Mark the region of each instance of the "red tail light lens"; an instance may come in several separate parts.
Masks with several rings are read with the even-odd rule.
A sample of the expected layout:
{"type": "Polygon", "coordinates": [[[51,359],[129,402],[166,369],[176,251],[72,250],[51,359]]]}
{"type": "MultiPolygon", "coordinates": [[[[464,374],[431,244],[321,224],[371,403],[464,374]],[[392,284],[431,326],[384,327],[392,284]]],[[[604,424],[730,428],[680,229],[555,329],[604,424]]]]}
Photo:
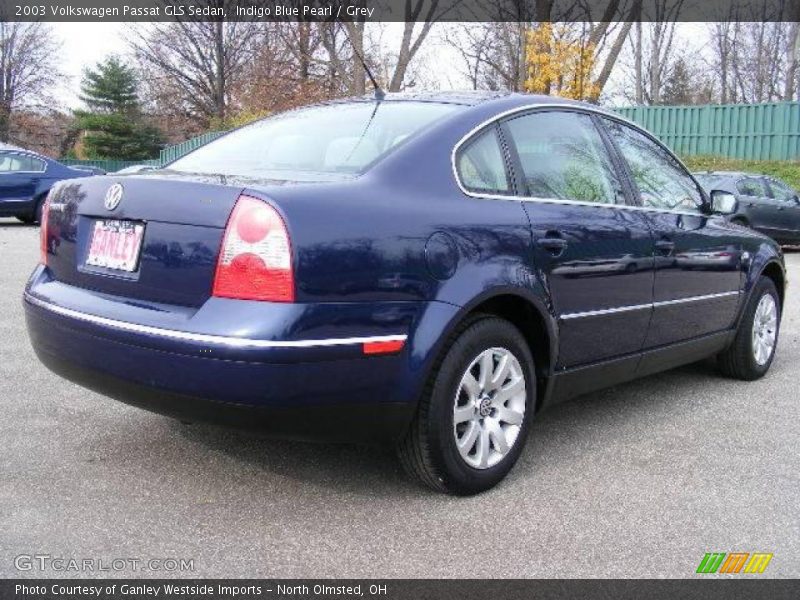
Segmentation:
{"type": "Polygon", "coordinates": [[[242,195],[237,201],[227,225],[219,258],[212,292],[215,297],[278,302],[293,302],[295,298],[290,239],[285,224],[276,210],[262,200],[242,195]]]}
{"type": "Polygon", "coordinates": [[[47,266],[47,257],[49,244],[48,241],[48,232],[49,210],[51,194],[50,192],[44,201],[41,213],[40,226],[40,263],[47,266]]]}

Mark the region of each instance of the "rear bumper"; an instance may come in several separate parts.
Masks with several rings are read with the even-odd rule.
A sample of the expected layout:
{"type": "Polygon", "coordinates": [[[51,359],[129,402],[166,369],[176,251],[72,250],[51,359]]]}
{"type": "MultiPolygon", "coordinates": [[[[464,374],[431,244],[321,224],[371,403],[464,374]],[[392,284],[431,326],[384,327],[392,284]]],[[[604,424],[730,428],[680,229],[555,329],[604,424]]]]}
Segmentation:
{"type": "Polygon", "coordinates": [[[257,431],[271,436],[309,441],[356,442],[375,444],[393,444],[399,440],[413,415],[413,409],[409,403],[390,402],[365,404],[344,403],[328,404],[313,404],[309,406],[279,406],[230,403],[160,389],[111,375],[101,370],[87,368],[74,361],[42,350],[41,346],[35,345],[38,357],[53,372],[84,387],[130,405],[157,413],[189,421],[200,421],[217,425],[257,431]]]}
{"type": "MultiPolygon", "coordinates": [[[[405,310],[392,311],[386,305],[377,313],[390,320],[393,336],[377,321],[372,324],[374,336],[354,335],[357,331],[344,327],[342,336],[323,338],[312,336],[276,340],[201,334],[109,317],[102,300],[91,292],[47,281],[46,274],[38,269],[27,289],[24,302],[29,337],[38,357],[52,371],[73,382],[126,403],[179,418],[257,429],[277,436],[309,440],[393,443],[399,439],[413,416],[416,397],[407,391],[414,388],[407,347],[397,354],[365,357],[361,348],[365,339],[404,338],[409,324],[405,310]],[[94,296],[99,304],[92,313],[76,308],[86,296],[94,296]]],[[[305,331],[300,322],[289,323],[283,320],[283,331],[305,331]]],[[[297,313],[313,320],[321,316],[309,307],[297,313]]],[[[353,323],[360,323],[360,334],[366,333],[367,313],[353,323]]],[[[359,309],[373,315],[376,308],[366,305],[359,309]]],[[[272,312],[262,305],[268,321],[272,312]]],[[[239,324],[256,328],[254,323],[239,324]]]]}

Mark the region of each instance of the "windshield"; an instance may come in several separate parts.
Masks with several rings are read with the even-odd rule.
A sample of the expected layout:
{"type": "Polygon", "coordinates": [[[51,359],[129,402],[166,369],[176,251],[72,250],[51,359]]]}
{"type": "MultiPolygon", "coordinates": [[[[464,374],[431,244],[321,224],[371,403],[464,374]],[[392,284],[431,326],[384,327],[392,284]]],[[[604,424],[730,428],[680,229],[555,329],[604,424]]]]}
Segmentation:
{"type": "Polygon", "coordinates": [[[358,173],[424,127],[456,109],[459,105],[403,101],[399,102],[360,102],[319,106],[290,112],[263,120],[235,131],[214,141],[179,159],[166,167],[172,170],[194,173],[211,173],[236,176],[263,177],[285,177],[287,172],[304,173],[358,173]]]}
{"type": "Polygon", "coordinates": [[[701,174],[695,173],[694,175],[697,180],[705,189],[709,189],[715,186],[720,184],[724,184],[727,178],[726,177],[712,174],[701,174]]]}

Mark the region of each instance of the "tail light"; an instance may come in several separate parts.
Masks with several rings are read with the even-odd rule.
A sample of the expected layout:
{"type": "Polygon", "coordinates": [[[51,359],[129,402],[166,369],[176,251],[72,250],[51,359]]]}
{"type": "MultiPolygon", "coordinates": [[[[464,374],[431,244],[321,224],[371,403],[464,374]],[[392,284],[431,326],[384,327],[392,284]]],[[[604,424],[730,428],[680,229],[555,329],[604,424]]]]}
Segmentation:
{"type": "Polygon", "coordinates": [[[217,297],[278,302],[293,302],[295,297],[290,238],[284,222],[276,210],[262,200],[247,196],[240,196],[232,212],[227,225],[217,265],[212,294],[217,297]]]}
{"type": "Polygon", "coordinates": [[[41,213],[40,222],[40,263],[47,266],[47,257],[49,244],[48,237],[48,227],[50,200],[53,192],[49,192],[44,202],[41,213]]]}

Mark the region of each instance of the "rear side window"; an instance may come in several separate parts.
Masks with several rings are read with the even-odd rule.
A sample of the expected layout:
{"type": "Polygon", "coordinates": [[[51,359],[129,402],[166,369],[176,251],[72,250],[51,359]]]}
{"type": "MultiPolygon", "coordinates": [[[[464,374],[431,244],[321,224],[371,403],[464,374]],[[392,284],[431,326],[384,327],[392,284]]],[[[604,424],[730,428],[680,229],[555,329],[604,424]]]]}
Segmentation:
{"type": "Polygon", "coordinates": [[[737,189],[740,194],[757,197],[762,197],[767,196],[767,192],[762,180],[751,178],[746,178],[737,182],[737,189]]]}
{"type": "Polygon", "coordinates": [[[781,201],[794,203],[799,194],[781,181],[770,178],[770,186],[772,189],[774,198],[775,198],[781,201]]]}
{"type": "Polygon", "coordinates": [[[481,135],[469,144],[459,155],[457,163],[458,175],[463,186],[468,190],[481,193],[489,193],[506,194],[510,192],[510,185],[506,171],[505,164],[496,129],[492,128],[481,135]]]}
{"type": "Polygon", "coordinates": [[[557,199],[612,204],[616,202],[620,186],[610,159],[591,117],[578,113],[549,111],[535,113],[515,118],[506,123],[519,157],[529,197],[557,199]]]}
{"type": "Polygon", "coordinates": [[[639,190],[643,206],[657,209],[696,212],[700,212],[702,204],[702,195],[694,181],[685,169],[664,149],[646,135],[616,121],[603,118],[611,135],[628,165],[635,183],[639,190]]]}
{"type": "Polygon", "coordinates": [[[13,153],[4,153],[0,155],[0,172],[40,172],[45,170],[45,162],[30,155],[13,153]]]}

